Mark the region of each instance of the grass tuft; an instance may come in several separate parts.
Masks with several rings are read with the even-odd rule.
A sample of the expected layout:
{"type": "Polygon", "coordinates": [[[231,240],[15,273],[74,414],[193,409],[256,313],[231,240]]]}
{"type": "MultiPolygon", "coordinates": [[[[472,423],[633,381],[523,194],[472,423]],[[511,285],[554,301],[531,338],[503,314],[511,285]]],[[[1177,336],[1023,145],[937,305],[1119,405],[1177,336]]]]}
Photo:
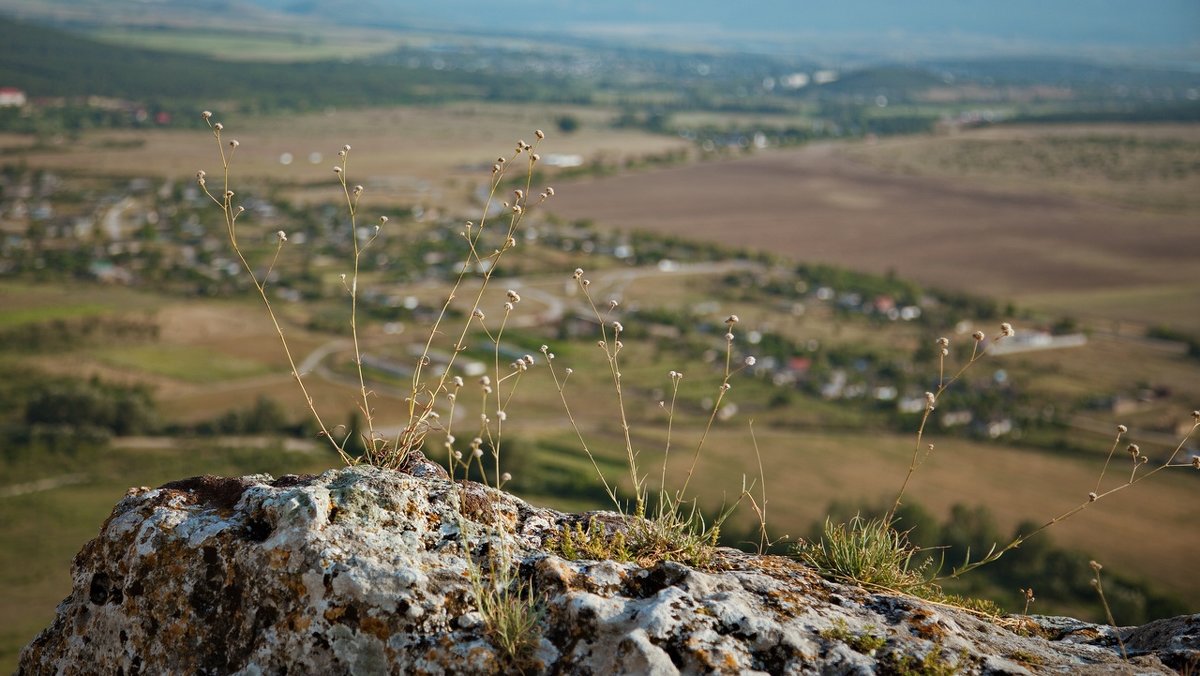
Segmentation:
{"type": "Polygon", "coordinates": [[[916,594],[930,587],[931,582],[922,572],[913,566],[913,557],[919,550],[909,542],[906,534],[896,530],[887,522],[879,518],[866,519],[856,515],[848,524],[836,523],[827,518],[819,542],[798,542],[794,551],[799,558],[827,578],[876,586],[897,591],[916,594]]]}

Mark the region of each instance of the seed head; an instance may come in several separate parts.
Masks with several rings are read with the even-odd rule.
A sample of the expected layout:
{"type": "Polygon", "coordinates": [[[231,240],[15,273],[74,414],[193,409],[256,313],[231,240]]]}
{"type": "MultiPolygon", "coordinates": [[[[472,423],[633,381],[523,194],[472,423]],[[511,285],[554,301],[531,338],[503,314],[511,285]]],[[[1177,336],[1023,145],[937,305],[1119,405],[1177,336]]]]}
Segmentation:
{"type": "Polygon", "coordinates": [[[733,333],[732,332],[728,332],[725,334],[725,338],[727,342],[731,342],[733,341],[735,337],[733,333]]]}
{"type": "Polygon", "coordinates": [[[532,162],[536,162],[540,160],[540,155],[537,153],[533,153],[530,158],[532,162]]]}
{"type": "Polygon", "coordinates": [[[1011,337],[1015,335],[1015,331],[1010,323],[1006,322],[1001,324],[1001,332],[1002,336],[1007,337],[1011,337]]]}
{"type": "Polygon", "coordinates": [[[528,147],[523,139],[517,141],[515,152],[520,153],[528,147]]]}
{"type": "Polygon", "coordinates": [[[1128,430],[1127,426],[1123,424],[1119,424],[1116,429],[1118,433],[1123,434],[1128,432],[1128,430]]]}
{"type": "Polygon", "coordinates": [[[1191,462],[1192,468],[1200,469],[1200,456],[1193,456],[1191,462]]]}
{"type": "Polygon", "coordinates": [[[353,194],[358,195],[359,195],[363,192],[364,188],[362,185],[355,185],[353,189],[353,194]]]}
{"type": "Polygon", "coordinates": [[[537,139],[541,140],[545,138],[545,135],[543,131],[539,129],[538,129],[534,132],[537,139]]]}
{"type": "Polygon", "coordinates": [[[1089,565],[1093,571],[1098,572],[1102,570],[1103,566],[1098,562],[1094,560],[1090,560],[1089,565]]]}
{"type": "Polygon", "coordinates": [[[947,348],[949,344],[949,339],[945,337],[941,337],[937,339],[936,343],[939,347],[943,348],[947,348]]]}
{"type": "Polygon", "coordinates": [[[512,480],[512,476],[509,472],[504,472],[501,476],[501,482],[506,483],[512,480]]]}
{"type": "Polygon", "coordinates": [[[546,195],[551,196],[551,197],[555,195],[555,191],[553,187],[546,187],[544,191],[546,195]]]}
{"type": "Polygon", "coordinates": [[[479,383],[484,386],[490,385],[490,376],[484,375],[479,379],[479,383]]]}
{"type": "Polygon", "coordinates": [[[565,374],[568,376],[572,374],[573,372],[573,368],[567,367],[565,370],[565,374]]]}
{"type": "Polygon", "coordinates": [[[1130,454],[1132,456],[1135,458],[1139,455],[1140,449],[1138,445],[1132,443],[1128,445],[1127,450],[1130,454]]]}
{"type": "Polygon", "coordinates": [[[485,319],[485,314],[481,309],[477,308],[472,313],[473,317],[481,321],[485,319]]]}
{"type": "Polygon", "coordinates": [[[240,215],[245,211],[245,207],[241,205],[239,205],[235,210],[235,217],[240,215]]]}
{"type": "Polygon", "coordinates": [[[545,354],[547,353],[549,349],[548,345],[544,344],[539,348],[542,353],[545,354]]]}
{"type": "Polygon", "coordinates": [[[756,363],[756,358],[753,356],[747,356],[745,359],[745,364],[749,367],[753,367],[756,363]]]}
{"type": "Polygon", "coordinates": [[[340,166],[336,166],[332,168],[335,174],[341,174],[343,170],[340,166]]]}
{"type": "Polygon", "coordinates": [[[972,337],[976,342],[981,341],[985,339],[985,334],[981,331],[976,330],[972,335],[972,337]]]}
{"type": "Polygon", "coordinates": [[[1200,421],[1200,410],[1194,410],[1191,415],[1195,420],[1200,421]]]}
{"type": "Polygon", "coordinates": [[[612,324],[613,328],[616,333],[620,333],[624,330],[623,325],[618,321],[614,321],[612,324]]]}
{"type": "Polygon", "coordinates": [[[512,210],[514,214],[520,214],[523,212],[523,208],[518,204],[514,204],[512,207],[512,210]]]}
{"type": "Polygon", "coordinates": [[[238,140],[234,139],[229,141],[229,146],[232,148],[236,148],[240,146],[240,142],[238,140]]]}
{"type": "Polygon", "coordinates": [[[223,130],[223,124],[219,122],[213,125],[213,129],[217,131],[219,131],[223,130]]]}
{"type": "Polygon", "coordinates": [[[738,316],[735,314],[731,314],[725,321],[726,324],[730,326],[737,324],[740,321],[738,316]]]}
{"type": "Polygon", "coordinates": [[[507,302],[505,303],[504,303],[503,307],[506,312],[510,312],[514,310],[514,306],[512,302],[507,302]]]}
{"type": "MultiPolygon", "coordinates": [[[[482,448],[476,447],[472,452],[473,458],[481,458],[483,454],[482,448]]],[[[486,416],[484,416],[484,417],[486,421],[486,416]]]]}
{"type": "Polygon", "coordinates": [[[1098,498],[1097,494],[1094,492],[1089,492],[1088,495],[1088,501],[1091,502],[1095,502],[1098,498]]]}
{"type": "Polygon", "coordinates": [[[452,385],[457,388],[460,388],[464,386],[463,379],[459,376],[455,376],[452,380],[452,385]]]}
{"type": "Polygon", "coordinates": [[[282,243],[287,241],[287,235],[285,231],[279,230],[276,234],[279,242],[282,243]]]}
{"type": "Polygon", "coordinates": [[[582,268],[576,268],[573,273],[573,279],[577,280],[581,278],[584,272],[582,268]]]}
{"type": "Polygon", "coordinates": [[[202,119],[207,120],[209,120],[212,116],[213,115],[211,111],[206,110],[202,112],[202,119]]]}
{"type": "Polygon", "coordinates": [[[381,225],[385,225],[389,220],[390,219],[386,216],[380,216],[380,223],[381,225]]]}
{"type": "Polygon", "coordinates": [[[723,383],[720,388],[721,392],[723,393],[729,391],[731,388],[731,384],[727,383],[723,383]]]}
{"type": "Polygon", "coordinates": [[[455,450],[454,455],[455,460],[461,461],[463,455],[461,451],[456,451],[455,450]]]}
{"type": "Polygon", "coordinates": [[[934,409],[936,402],[936,396],[931,392],[925,392],[926,409],[931,411],[934,409]]]}
{"type": "Polygon", "coordinates": [[[524,191],[520,189],[516,189],[514,192],[515,199],[518,201],[524,199],[525,195],[524,191]]]}
{"type": "Polygon", "coordinates": [[[348,143],[342,147],[342,151],[347,152],[351,151],[351,147],[348,143]]]}
{"type": "Polygon", "coordinates": [[[502,410],[497,412],[497,416],[498,420],[502,422],[506,421],[507,417],[507,415],[505,411],[502,410]]]}
{"type": "Polygon", "coordinates": [[[235,194],[232,190],[227,190],[224,195],[227,199],[232,198],[235,194]]]}

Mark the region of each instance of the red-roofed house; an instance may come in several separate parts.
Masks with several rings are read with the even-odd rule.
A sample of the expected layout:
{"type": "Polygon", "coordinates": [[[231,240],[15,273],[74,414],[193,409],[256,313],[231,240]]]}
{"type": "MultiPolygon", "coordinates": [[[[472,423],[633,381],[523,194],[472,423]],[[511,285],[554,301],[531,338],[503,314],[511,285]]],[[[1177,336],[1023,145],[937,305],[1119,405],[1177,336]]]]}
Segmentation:
{"type": "Polygon", "coordinates": [[[27,97],[23,91],[19,89],[10,87],[0,87],[0,107],[20,107],[25,105],[27,101],[27,97]]]}

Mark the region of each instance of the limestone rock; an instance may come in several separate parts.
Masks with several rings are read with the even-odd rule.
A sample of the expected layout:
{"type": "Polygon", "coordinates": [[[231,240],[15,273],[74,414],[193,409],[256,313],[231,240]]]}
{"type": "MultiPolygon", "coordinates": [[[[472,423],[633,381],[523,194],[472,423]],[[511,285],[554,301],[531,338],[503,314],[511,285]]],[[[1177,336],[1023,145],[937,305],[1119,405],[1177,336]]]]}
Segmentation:
{"type": "MultiPolygon", "coordinates": [[[[1120,659],[1113,629],[1060,618],[1029,618],[1023,635],[957,609],[825,581],[792,560],[722,550],[707,571],[668,561],[646,567],[633,563],[565,560],[545,551],[546,539],[589,515],[569,515],[530,506],[516,497],[475,484],[449,482],[439,467],[417,460],[403,474],[364,466],[331,470],[319,476],[200,477],[130,492],[73,562],[73,591],[58,607],[56,619],[21,654],[18,674],[160,673],[241,674],[503,673],[636,674],[714,673],[825,674],[916,673],[924,666],[955,667],[959,673],[1168,673],[1200,662],[1200,614],[1121,630],[1132,661],[1120,659]],[[509,564],[540,600],[542,614],[529,652],[514,659],[502,651],[479,611],[470,570],[491,571],[509,564]]],[[[620,519],[601,513],[606,528],[620,528],[620,519]]]]}

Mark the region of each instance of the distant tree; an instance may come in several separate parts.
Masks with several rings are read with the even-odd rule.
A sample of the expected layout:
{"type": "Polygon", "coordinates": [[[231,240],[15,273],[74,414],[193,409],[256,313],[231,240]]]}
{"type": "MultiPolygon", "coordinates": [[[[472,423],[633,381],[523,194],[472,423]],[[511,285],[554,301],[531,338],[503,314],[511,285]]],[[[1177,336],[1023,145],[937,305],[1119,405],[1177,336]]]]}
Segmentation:
{"type": "Polygon", "coordinates": [[[559,116],[556,120],[556,124],[559,131],[565,134],[571,134],[578,130],[580,126],[580,120],[574,115],[567,114],[559,116]]]}

